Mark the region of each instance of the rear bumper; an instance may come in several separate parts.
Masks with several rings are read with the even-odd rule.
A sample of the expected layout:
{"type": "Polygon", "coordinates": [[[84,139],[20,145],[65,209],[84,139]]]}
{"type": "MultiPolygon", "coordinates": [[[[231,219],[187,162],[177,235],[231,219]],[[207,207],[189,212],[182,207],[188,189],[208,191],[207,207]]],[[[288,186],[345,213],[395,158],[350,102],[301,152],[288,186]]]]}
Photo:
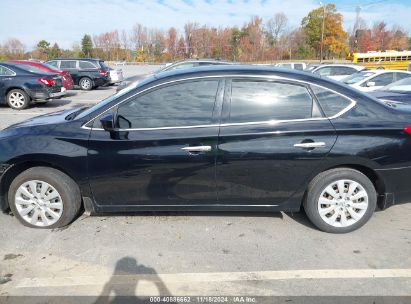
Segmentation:
{"type": "Polygon", "coordinates": [[[8,169],[12,167],[11,165],[7,164],[0,164],[0,211],[6,211],[8,208],[8,206],[6,202],[5,193],[6,193],[5,189],[2,189],[3,180],[2,180],[4,175],[8,169]]]}
{"type": "Polygon", "coordinates": [[[34,100],[46,100],[48,99],[61,97],[65,95],[66,95],[67,91],[64,87],[64,91],[53,92],[46,89],[42,90],[32,90],[30,93],[31,98],[34,100]]]}
{"type": "Polygon", "coordinates": [[[411,179],[411,167],[403,167],[405,168],[385,169],[377,169],[376,171],[381,178],[384,182],[385,189],[385,193],[383,197],[380,202],[382,204],[379,206],[383,209],[387,208],[393,205],[399,204],[410,203],[411,201],[411,187],[409,186],[409,182],[411,179]]]}
{"type": "Polygon", "coordinates": [[[110,83],[110,79],[109,77],[105,77],[103,78],[95,78],[93,81],[95,86],[102,86],[106,85],[110,83]]]}

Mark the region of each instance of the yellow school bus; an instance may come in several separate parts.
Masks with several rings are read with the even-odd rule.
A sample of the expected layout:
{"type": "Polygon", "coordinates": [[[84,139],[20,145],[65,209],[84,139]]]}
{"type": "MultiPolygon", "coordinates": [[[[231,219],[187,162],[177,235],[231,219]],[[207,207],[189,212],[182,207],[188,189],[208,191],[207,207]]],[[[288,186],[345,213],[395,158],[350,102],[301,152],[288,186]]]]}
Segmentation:
{"type": "Polygon", "coordinates": [[[396,51],[388,50],[390,51],[380,52],[356,53],[352,54],[352,62],[358,64],[370,69],[379,69],[377,68],[400,70],[407,70],[409,64],[411,60],[411,51],[396,51]]]}

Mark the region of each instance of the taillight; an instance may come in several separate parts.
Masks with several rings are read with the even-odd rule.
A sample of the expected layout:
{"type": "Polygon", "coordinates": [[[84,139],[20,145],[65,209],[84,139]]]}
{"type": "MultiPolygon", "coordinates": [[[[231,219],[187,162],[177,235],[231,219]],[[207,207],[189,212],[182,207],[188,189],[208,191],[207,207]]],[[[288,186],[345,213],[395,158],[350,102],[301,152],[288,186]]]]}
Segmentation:
{"type": "Polygon", "coordinates": [[[405,126],[407,127],[403,127],[405,128],[403,129],[406,133],[411,135],[411,126],[405,126]]]}
{"type": "Polygon", "coordinates": [[[104,75],[105,75],[109,72],[107,70],[101,69],[103,70],[99,70],[99,74],[104,75]]]}
{"type": "Polygon", "coordinates": [[[48,78],[41,77],[43,78],[38,78],[37,80],[45,85],[49,86],[53,86],[55,83],[56,82],[52,79],[48,78]]]}

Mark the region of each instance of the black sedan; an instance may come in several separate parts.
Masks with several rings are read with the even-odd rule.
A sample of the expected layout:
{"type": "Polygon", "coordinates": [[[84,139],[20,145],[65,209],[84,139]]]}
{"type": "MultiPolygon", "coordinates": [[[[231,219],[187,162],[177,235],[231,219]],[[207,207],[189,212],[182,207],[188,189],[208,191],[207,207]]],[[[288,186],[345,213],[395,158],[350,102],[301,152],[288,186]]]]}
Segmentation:
{"type": "Polygon", "coordinates": [[[202,211],[299,211],[302,207],[314,225],[325,232],[340,233],[352,231],[362,226],[369,220],[377,206],[382,209],[411,200],[411,113],[408,108],[393,108],[349,87],[305,73],[270,68],[239,66],[219,66],[164,73],[147,79],[136,86],[124,90],[89,108],[72,109],[42,116],[14,125],[0,132],[0,200],[3,211],[9,209],[26,226],[42,228],[60,227],[69,224],[83,208],[90,213],[138,211],[168,211],[179,210],[202,211]]]}
{"type": "Polygon", "coordinates": [[[391,102],[398,102],[411,104],[411,76],[410,78],[406,78],[395,82],[388,85],[380,89],[369,93],[371,95],[375,97],[384,101],[391,102]]]}
{"type": "Polygon", "coordinates": [[[11,108],[19,110],[27,108],[31,101],[43,102],[43,103],[52,98],[60,97],[66,94],[66,90],[63,86],[62,77],[57,74],[51,74],[32,66],[19,64],[0,63],[0,104],[8,104],[11,108]]]}

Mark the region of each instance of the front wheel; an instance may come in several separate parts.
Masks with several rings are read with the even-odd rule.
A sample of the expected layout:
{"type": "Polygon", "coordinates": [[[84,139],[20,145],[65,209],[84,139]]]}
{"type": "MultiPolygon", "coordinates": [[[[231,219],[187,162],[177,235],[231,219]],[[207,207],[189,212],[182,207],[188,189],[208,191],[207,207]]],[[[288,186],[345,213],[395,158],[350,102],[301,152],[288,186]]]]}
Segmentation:
{"type": "Polygon", "coordinates": [[[58,170],[46,167],[33,167],[23,172],[14,179],[10,186],[8,193],[8,199],[10,208],[15,216],[23,225],[34,228],[55,228],[62,227],[69,224],[76,216],[80,210],[81,202],[81,198],[80,191],[77,185],[69,176],[58,170]]]}
{"type": "Polygon", "coordinates": [[[323,231],[333,233],[345,233],[353,231],[364,225],[371,217],[376,207],[377,198],[377,194],[374,186],[370,179],[359,171],[347,168],[338,168],[323,172],[313,179],[308,188],[307,196],[304,204],[304,208],[308,217],[314,225],[323,231]]]}

